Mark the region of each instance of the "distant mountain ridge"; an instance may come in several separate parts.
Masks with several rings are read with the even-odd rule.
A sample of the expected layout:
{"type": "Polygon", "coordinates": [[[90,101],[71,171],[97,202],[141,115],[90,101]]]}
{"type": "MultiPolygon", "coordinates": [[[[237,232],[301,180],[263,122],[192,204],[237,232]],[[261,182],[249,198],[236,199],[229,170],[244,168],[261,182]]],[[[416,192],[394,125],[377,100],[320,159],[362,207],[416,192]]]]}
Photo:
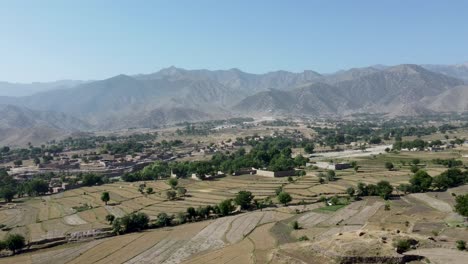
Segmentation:
{"type": "MultiPolygon", "coordinates": [[[[284,116],[317,116],[332,115],[339,116],[362,112],[369,113],[382,113],[390,116],[407,115],[419,115],[435,112],[456,111],[466,111],[467,88],[464,79],[468,79],[468,71],[464,71],[466,65],[446,66],[404,64],[395,66],[376,65],[371,67],[355,68],[330,74],[322,74],[312,71],[305,71],[298,73],[278,71],[261,74],[246,73],[238,69],[220,70],[189,70],[173,67],[167,68],[151,74],[129,75],[119,75],[103,80],[71,84],[66,87],[61,86],[26,96],[0,96],[0,105],[15,106],[32,118],[26,118],[24,122],[31,122],[23,129],[30,129],[36,125],[35,120],[41,120],[40,124],[55,131],[86,130],[103,130],[122,129],[132,127],[155,127],[187,121],[196,121],[241,116],[279,115],[284,116]],[[56,122],[44,118],[43,113],[48,113],[49,117],[57,116],[56,122]]],[[[22,129],[19,123],[4,122],[14,129],[22,129]]],[[[8,108],[0,108],[0,115],[7,111],[13,111],[8,108]]]]}
{"type": "Polygon", "coordinates": [[[374,70],[364,69],[364,74],[356,74],[357,69],[353,69],[355,78],[342,78],[343,74],[337,78],[329,77],[328,82],[334,84],[314,84],[285,92],[273,91],[260,93],[248,97],[235,106],[234,109],[253,114],[258,109],[268,108],[270,113],[290,113],[310,115],[332,114],[341,115],[358,112],[387,113],[393,115],[411,115],[421,112],[433,110],[429,108],[425,111],[421,101],[423,98],[436,96],[445,92],[452,88],[464,84],[461,80],[437,73],[431,72],[417,65],[399,65],[382,70],[374,70]]]}

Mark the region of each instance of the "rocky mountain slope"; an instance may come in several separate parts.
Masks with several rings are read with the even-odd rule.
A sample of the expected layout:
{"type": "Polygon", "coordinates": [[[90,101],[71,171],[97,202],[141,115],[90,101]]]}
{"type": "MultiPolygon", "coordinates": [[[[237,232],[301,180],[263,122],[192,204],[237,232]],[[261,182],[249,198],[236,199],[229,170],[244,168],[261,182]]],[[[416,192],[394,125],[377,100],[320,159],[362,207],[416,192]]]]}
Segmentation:
{"type": "Polygon", "coordinates": [[[332,85],[316,84],[291,90],[286,92],[276,91],[262,92],[248,97],[235,106],[235,110],[253,114],[258,109],[267,110],[271,113],[320,114],[345,114],[359,112],[387,113],[394,115],[410,115],[427,112],[431,109],[425,109],[422,99],[426,97],[433,97],[448,91],[452,88],[464,83],[460,80],[437,73],[431,72],[417,65],[400,65],[381,70],[365,68],[362,73],[357,69],[353,69],[351,73],[345,74],[340,72],[339,76],[346,76],[339,82],[340,77],[333,79],[333,76],[328,78],[328,83],[335,83],[332,85]]]}
{"type": "MultiPolygon", "coordinates": [[[[390,66],[377,66],[357,68],[326,75],[310,71],[298,73],[279,71],[262,74],[254,74],[243,72],[237,69],[211,71],[207,70],[188,70],[172,67],[150,74],[144,74],[132,76],[120,75],[104,80],[80,83],[75,83],[73,87],[45,91],[26,96],[0,96],[0,104],[16,106],[32,116],[23,120],[25,124],[29,122],[31,127],[40,123],[42,127],[64,131],[71,129],[119,129],[131,127],[154,127],[186,121],[194,121],[225,118],[234,116],[275,115],[344,115],[361,112],[372,113],[384,113],[392,116],[405,115],[418,115],[436,112],[454,111],[458,112],[466,111],[466,90],[463,79],[466,75],[464,66],[421,66],[409,64],[390,66]],[[50,116],[57,116],[56,122],[51,122],[50,116]],[[42,113],[49,113],[46,120],[42,113]],[[64,123],[57,122],[60,120],[69,120],[64,123]],[[75,120],[72,127],[68,122],[75,120]]],[[[3,129],[9,128],[16,129],[22,127],[4,120],[3,129]]],[[[0,109],[0,113],[8,111],[12,109],[0,109]]]]}
{"type": "Polygon", "coordinates": [[[62,136],[68,133],[79,131],[89,130],[92,126],[78,119],[62,113],[52,112],[37,111],[21,107],[9,105],[0,105],[0,145],[24,145],[29,142],[34,143],[41,143],[56,137],[62,136]]]}

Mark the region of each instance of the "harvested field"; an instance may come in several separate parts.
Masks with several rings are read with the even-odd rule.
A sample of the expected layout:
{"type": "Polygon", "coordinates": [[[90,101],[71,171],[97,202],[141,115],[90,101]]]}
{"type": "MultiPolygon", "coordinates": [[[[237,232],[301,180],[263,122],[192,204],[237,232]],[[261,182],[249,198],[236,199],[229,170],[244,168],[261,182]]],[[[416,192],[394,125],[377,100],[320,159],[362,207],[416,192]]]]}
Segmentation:
{"type": "Polygon", "coordinates": [[[80,218],[81,217],[76,214],[75,214],[64,217],[64,219],[65,223],[69,225],[80,225],[87,224],[87,222],[80,218]]]}
{"type": "Polygon", "coordinates": [[[410,196],[415,198],[421,201],[426,203],[433,208],[439,210],[439,211],[449,213],[453,211],[452,207],[447,203],[445,202],[430,196],[424,193],[413,193],[415,194],[410,194],[410,196]]]}
{"type": "Polygon", "coordinates": [[[226,239],[229,243],[233,244],[238,242],[241,240],[255,228],[264,215],[266,213],[258,212],[253,213],[245,214],[238,217],[232,222],[229,230],[226,234],[226,239]]]}
{"type": "Polygon", "coordinates": [[[461,251],[452,249],[440,248],[426,248],[422,249],[418,249],[406,252],[405,255],[409,255],[413,254],[423,256],[429,259],[430,263],[439,264],[465,264],[468,258],[468,253],[461,251]]]}

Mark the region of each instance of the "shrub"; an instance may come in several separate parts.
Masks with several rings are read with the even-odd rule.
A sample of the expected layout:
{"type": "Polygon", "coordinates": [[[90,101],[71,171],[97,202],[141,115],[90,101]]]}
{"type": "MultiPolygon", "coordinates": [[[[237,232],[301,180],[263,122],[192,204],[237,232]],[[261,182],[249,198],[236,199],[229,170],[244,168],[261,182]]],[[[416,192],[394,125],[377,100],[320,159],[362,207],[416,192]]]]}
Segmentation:
{"type": "Polygon", "coordinates": [[[455,201],[456,199],[455,210],[457,212],[464,217],[468,217],[468,194],[464,194],[466,195],[460,195],[456,196],[455,201]]]}
{"type": "Polygon", "coordinates": [[[291,225],[294,230],[296,230],[300,229],[299,223],[297,221],[293,221],[291,225]]]}
{"type": "Polygon", "coordinates": [[[304,235],[298,238],[300,239],[297,240],[302,241],[307,241],[310,239],[305,235],[304,235]]]}
{"type": "Polygon", "coordinates": [[[389,162],[386,162],[385,164],[385,168],[389,170],[390,171],[394,169],[394,167],[393,163],[389,162]]]}
{"type": "Polygon", "coordinates": [[[409,250],[411,246],[410,242],[408,240],[404,239],[396,241],[394,244],[393,244],[396,249],[397,252],[401,254],[409,250]]]}
{"type": "Polygon", "coordinates": [[[466,242],[463,240],[459,240],[457,241],[456,242],[456,246],[458,250],[462,250],[462,251],[466,249],[466,242]]]}
{"type": "Polygon", "coordinates": [[[112,224],[115,219],[115,216],[111,214],[107,214],[109,215],[106,215],[106,221],[107,221],[110,223],[108,224],[112,224]]]}
{"type": "Polygon", "coordinates": [[[168,200],[174,200],[176,198],[177,194],[175,191],[171,190],[170,190],[166,192],[166,196],[168,200]]]}
{"type": "Polygon", "coordinates": [[[146,214],[142,213],[133,213],[120,218],[115,218],[112,224],[114,233],[118,234],[122,234],[132,232],[139,231],[148,228],[149,221],[149,217],[146,214]]]}

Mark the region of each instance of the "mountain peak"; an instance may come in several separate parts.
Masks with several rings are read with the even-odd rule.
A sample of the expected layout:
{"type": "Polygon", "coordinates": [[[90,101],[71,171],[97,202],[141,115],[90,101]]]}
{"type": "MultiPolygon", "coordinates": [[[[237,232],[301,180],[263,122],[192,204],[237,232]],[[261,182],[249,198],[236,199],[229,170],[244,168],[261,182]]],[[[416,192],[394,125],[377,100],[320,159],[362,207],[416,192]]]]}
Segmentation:
{"type": "Polygon", "coordinates": [[[410,74],[414,74],[428,71],[421,67],[421,66],[414,64],[400,64],[402,65],[398,65],[388,68],[387,71],[392,72],[398,72],[410,74]]]}

